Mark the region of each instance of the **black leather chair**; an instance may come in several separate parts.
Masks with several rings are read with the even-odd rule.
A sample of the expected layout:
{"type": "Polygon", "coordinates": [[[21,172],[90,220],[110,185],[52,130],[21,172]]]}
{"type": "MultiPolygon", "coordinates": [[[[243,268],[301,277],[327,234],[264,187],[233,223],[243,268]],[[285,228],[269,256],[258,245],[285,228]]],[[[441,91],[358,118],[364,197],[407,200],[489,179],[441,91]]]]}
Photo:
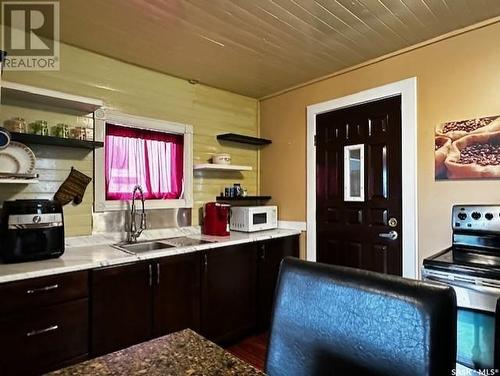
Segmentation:
{"type": "Polygon", "coordinates": [[[456,317],[457,313],[455,293],[450,286],[413,280],[355,269],[302,261],[288,257],[282,262],[276,295],[265,372],[272,376],[285,375],[332,375],[423,376],[450,376],[455,367],[456,351],[456,317]]]}

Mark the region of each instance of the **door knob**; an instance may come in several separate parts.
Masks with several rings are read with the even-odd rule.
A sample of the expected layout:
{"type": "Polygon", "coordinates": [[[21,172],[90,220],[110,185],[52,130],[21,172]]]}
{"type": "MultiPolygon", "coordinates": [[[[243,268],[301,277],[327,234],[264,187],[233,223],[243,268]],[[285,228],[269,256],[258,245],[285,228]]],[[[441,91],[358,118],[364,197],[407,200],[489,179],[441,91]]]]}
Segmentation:
{"type": "Polygon", "coordinates": [[[397,227],[398,223],[397,219],[393,217],[391,217],[388,222],[388,226],[393,228],[396,227],[397,227]]]}
{"type": "Polygon", "coordinates": [[[388,239],[392,240],[396,240],[398,237],[398,232],[393,230],[387,233],[379,233],[379,237],[388,239]]]}

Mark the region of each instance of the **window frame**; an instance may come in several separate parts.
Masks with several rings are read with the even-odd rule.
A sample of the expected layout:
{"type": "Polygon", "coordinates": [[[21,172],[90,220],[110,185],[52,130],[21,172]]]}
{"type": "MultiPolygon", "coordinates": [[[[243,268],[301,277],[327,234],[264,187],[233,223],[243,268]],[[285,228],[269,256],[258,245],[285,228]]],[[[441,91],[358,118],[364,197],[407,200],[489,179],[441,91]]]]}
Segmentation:
{"type": "Polygon", "coordinates": [[[94,152],[94,212],[120,211],[129,209],[131,205],[131,200],[106,200],[105,183],[105,139],[106,123],[147,130],[164,132],[174,134],[182,135],[184,140],[183,155],[183,167],[184,185],[183,196],[178,199],[150,199],[146,200],[146,209],[192,208],[193,204],[193,128],[191,125],[138,116],[107,110],[101,109],[95,112],[95,133],[94,137],[96,141],[104,142],[103,148],[96,148],[94,152]]]}

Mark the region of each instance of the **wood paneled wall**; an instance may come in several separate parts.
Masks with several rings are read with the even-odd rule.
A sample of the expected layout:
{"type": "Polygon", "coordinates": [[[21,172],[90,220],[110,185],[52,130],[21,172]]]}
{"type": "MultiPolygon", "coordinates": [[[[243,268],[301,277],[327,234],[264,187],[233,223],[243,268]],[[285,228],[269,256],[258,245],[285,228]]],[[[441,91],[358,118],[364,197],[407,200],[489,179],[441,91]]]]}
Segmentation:
{"type": "MultiPolygon", "coordinates": [[[[216,139],[216,134],[232,132],[256,136],[258,132],[258,103],[255,99],[200,85],[193,85],[184,80],[141,68],[73,47],[61,44],[61,70],[57,72],[4,72],[3,80],[10,81],[101,99],[105,102],[107,108],[131,114],[190,124],[194,126],[194,163],[204,163],[216,152],[228,152],[232,155],[233,163],[252,166],[254,170],[247,172],[196,172],[194,179],[193,225],[199,223],[198,212],[203,203],[214,200],[224,187],[238,182],[248,189],[250,195],[258,192],[258,152],[256,148],[228,144],[222,145],[216,139]]],[[[32,146],[37,158],[37,171],[40,175],[40,183],[31,185],[0,185],[0,201],[22,198],[51,198],[72,166],[93,177],[93,153],[76,149],[42,146],[32,146]]],[[[92,229],[93,188],[89,185],[83,202],[78,206],[66,205],[65,210],[66,234],[70,236],[90,234],[92,229]]],[[[83,120],[49,111],[30,110],[16,106],[1,106],[0,111],[0,121],[16,116],[22,116],[28,120],[45,119],[54,124],[61,122],[73,124],[83,120]]]]}

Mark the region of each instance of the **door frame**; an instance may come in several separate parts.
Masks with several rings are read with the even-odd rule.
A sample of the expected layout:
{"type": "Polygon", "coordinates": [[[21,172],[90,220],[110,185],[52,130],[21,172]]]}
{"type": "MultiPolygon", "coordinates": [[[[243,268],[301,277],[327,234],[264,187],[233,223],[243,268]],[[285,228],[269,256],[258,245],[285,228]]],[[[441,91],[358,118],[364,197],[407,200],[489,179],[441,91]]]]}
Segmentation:
{"type": "Polygon", "coordinates": [[[403,231],[402,254],[402,271],[403,277],[412,278],[419,278],[418,243],[417,166],[417,77],[407,79],[366,90],[350,95],[307,106],[307,240],[306,259],[310,261],[316,261],[316,148],[314,144],[316,132],[316,115],[331,111],[375,101],[394,96],[401,95],[401,114],[402,118],[401,127],[401,150],[405,150],[402,154],[402,225],[403,231]]]}

